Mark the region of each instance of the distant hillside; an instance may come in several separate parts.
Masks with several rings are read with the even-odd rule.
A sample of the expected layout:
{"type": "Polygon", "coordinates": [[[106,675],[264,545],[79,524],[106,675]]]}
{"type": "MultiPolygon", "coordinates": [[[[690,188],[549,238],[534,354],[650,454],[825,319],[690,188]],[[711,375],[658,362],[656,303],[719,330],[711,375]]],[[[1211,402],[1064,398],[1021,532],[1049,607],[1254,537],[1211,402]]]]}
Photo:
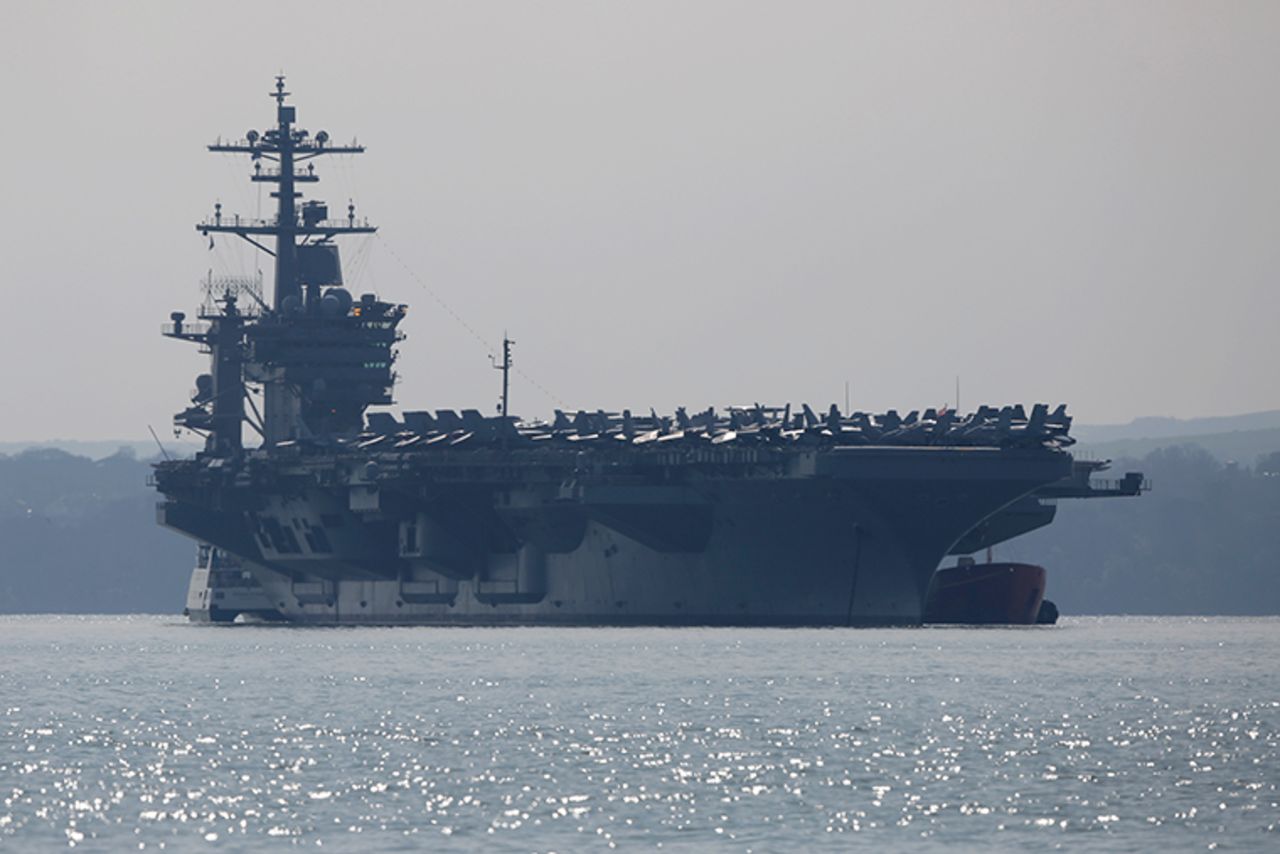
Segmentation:
{"type": "MultiPolygon", "coordinates": [[[[154,440],[85,440],[52,439],[35,441],[0,442],[0,455],[15,455],[30,450],[56,450],[95,460],[100,460],[124,451],[144,459],[158,457],[161,453],[154,440]]],[[[165,449],[171,456],[182,457],[193,455],[200,447],[188,442],[169,440],[164,442],[165,449]]]]}
{"type": "Polygon", "coordinates": [[[1260,457],[1280,450],[1280,427],[1266,429],[1248,430],[1181,436],[1174,438],[1145,437],[1137,438],[1119,438],[1106,441],[1091,441],[1083,439],[1071,450],[1084,455],[1102,459],[1117,459],[1122,457],[1141,458],[1155,450],[1173,445],[1194,445],[1202,448],[1222,463],[1235,462],[1248,466],[1254,466],[1260,457]]]}
{"type": "Polygon", "coordinates": [[[151,466],[127,450],[97,461],[46,447],[11,456],[0,455],[0,613],[58,612],[63,613],[180,613],[195,556],[193,543],[156,525],[155,517],[156,494],[145,484],[151,466]]]}
{"type": "Polygon", "coordinates": [[[1186,419],[1156,416],[1141,417],[1123,425],[1097,425],[1073,424],[1072,433],[1080,442],[1092,444],[1127,439],[1189,438],[1210,435],[1218,435],[1239,431],[1280,430],[1280,410],[1244,414],[1186,419]]]}
{"type": "Polygon", "coordinates": [[[1044,566],[1049,572],[1047,595],[1067,614],[1197,614],[1280,615],[1280,452],[1254,469],[1225,465],[1195,444],[1171,444],[1136,459],[1117,460],[1115,471],[1143,470],[1153,489],[1139,497],[1058,501],[1057,519],[1050,525],[995,548],[996,559],[1026,561],[1044,566]]]}

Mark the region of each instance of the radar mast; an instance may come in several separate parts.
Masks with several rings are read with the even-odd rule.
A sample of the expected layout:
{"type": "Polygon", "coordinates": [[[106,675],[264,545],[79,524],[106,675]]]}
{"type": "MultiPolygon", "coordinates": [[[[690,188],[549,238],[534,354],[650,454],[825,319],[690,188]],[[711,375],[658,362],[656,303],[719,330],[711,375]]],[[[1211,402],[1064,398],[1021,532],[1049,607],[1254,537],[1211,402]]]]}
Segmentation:
{"type": "MultiPolygon", "coordinates": [[[[225,143],[219,141],[208,146],[210,152],[248,154],[255,163],[251,181],[278,185],[270,195],[277,199],[277,213],[274,221],[248,220],[236,215],[230,222],[225,220],[218,204],[213,218],[195,226],[205,236],[221,233],[238,236],[276,259],[272,309],[280,310],[290,296],[303,297],[304,265],[300,263],[300,248],[328,243],[334,236],[373,233],[377,228],[355,219],[354,205],[349,204],[346,221],[328,219],[328,207],[318,201],[298,205],[302,195],[296,188],[298,184],[319,182],[319,177],[311,165],[298,172],[298,164],[324,155],[364,153],[364,147],[354,142],[348,145],[331,145],[327,132],[319,130],[314,137],[306,130],[296,127],[296,107],[286,103],[285,76],[276,76],[275,91],[269,94],[277,103],[277,126],[260,134],[255,130],[248,131],[244,139],[225,143]],[[259,240],[264,237],[274,237],[274,250],[259,240]],[[263,161],[276,164],[275,168],[263,167],[263,161]]],[[[318,292],[318,284],[308,283],[318,292]]],[[[307,293],[309,299],[318,293],[307,293]]]]}

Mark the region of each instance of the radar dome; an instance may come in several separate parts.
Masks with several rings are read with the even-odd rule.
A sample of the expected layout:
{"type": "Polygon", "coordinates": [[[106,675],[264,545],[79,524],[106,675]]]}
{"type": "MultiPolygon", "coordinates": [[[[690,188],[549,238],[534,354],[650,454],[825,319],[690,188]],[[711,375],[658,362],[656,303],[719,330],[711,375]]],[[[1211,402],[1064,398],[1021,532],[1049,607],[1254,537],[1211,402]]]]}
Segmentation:
{"type": "Polygon", "coordinates": [[[321,300],[320,305],[321,313],[327,317],[338,317],[342,315],[342,308],[340,299],[330,292],[325,294],[321,300]]]}
{"type": "Polygon", "coordinates": [[[345,315],[349,312],[353,304],[353,298],[349,291],[344,288],[338,287],[329,288],[325,293],[325,298],[333,297],[338,300],[341,306],[340,314],[345,315]]]}
{"type": "Polygon", "coordinates": [[[212,399],[214,393],[213,386],[213,379],[212,375],[205,373],[197,376],[195,380],[195,392],[192,396],[193,402],[200,403],[212,399]]]}

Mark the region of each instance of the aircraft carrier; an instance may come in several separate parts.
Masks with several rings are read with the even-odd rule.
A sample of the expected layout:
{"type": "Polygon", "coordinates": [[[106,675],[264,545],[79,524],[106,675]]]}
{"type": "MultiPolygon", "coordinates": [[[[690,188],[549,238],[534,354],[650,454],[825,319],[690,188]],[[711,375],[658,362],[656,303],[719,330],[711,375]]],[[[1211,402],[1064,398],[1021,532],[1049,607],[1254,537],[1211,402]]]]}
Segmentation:
{"type": "Polygon", "coordinates": [[[964,415],[944,408],[871,414],[784,404],[659,413],[557,412],[551,421],[525,421],[505,411],[512,342],[503,342],[503,400],[495,417],[471,410],[368,411],[392,405],[404,304],[345,290],[337,239],[375,231],[350,205],[336,217],[322,200],[304,200],[299,187],[319,180],[311,160],[362,150],[301,129],[281,76],[275,81],[275,125],[208,148],[249,157],[252,180],[273,186],[275,217],[259,220],[224,214],[219,206],[197,231],[245,240],[274,260],[274,282],[268,294],[255,280],[209,277],[197,320],[174,311],[164,335],[199,345],[211,360],[174,427],[203,435],[206,446],[193,457],[156,464],[159,522],[196,540],[202,550],[187,603],[192,620],[224,621],[241,615],[311,624],[402,624],[899,625],[920,623],[931,578],[947,554],[970,554],[1051,522],[1057,499],[1136,494],[1142,487],[1139,473],[1113,482],[1094,478],[1104,465],[1073,460],[1066,407],[982,406],[964,415]]]}

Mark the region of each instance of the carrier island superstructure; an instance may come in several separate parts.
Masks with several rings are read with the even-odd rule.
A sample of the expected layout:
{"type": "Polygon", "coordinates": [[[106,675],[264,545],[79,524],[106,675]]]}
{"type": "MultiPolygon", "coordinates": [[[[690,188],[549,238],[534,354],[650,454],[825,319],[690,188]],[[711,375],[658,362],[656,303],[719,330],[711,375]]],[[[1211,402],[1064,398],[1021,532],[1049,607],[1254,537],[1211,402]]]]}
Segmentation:
{"type": "Polygon", "coordinates": [[[242,614],[314,624],[549,624],[870,625],[919,623],[931,577],[946,555],[972,553],[1051,522],[1056,498],[1136,494],[1141,475],[1109,483],[1090,478],[1101,465],[1072,460],[1066,406],[984,406],[964,415],[947,409],[873,414],[783,404],[657,413],[557,412],[553,421],[523,421],[501,408],[497,417],[470,410],[367,411],[393,402],[395,350],[406,305],[345,290],[337,238],[374,231],[350,205],[335,218],[322,200],[304,200],[300,188],[318,180],[314,159],[364,150],[300,128],[282,78],[276,78],[274,127],[208,148],[251,158],[251,180],[272,185],[275,217],[254,221],[221,212],[196,227],[202,235],[242,238],[274,259],[273,288],[211,276],[197,321],[175,311],[163,334],[200,345],[210,358],[210,371],[197,377],[191,405],[175,416],[175,426],[201,434],[206,445],[194,458],[161,462],[155,470],[160,522],[199,541],[207,562],[197,570],[195,619],[222,620],[242,614]],[[233,566],[240,603],[218,601],[208,582],[233,566]]]}

